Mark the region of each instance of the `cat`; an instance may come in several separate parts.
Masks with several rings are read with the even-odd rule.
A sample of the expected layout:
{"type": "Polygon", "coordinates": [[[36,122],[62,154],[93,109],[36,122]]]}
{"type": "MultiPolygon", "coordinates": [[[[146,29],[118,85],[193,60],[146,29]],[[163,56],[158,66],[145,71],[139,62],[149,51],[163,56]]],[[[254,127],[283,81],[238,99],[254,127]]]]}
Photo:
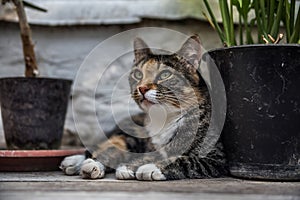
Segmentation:
{"type": "Polygon", "coordinates": [[[117,179],[126,180],[133,179],[151,181],[174,180],[178,179],[219,177],[227,174],[226,159],[222,144],[219,140],[206,154],[202,155],[203,142],[209,126],[211,115],[211,103],[208,88],[198,69],[201,59],[201,45],[198,35],[193,35],[186,40],[177,53],[169,54],[154,53],[141,38],[134,39],[134,63],[129,76],[130,91],[133,99],[145,113],[123,120],[110,135],[108,140],[95,146],[89,156],[79,155],[67,157],[62,161],[60,168],[68,175],[80,174],[84,178],[95,179],[104,177],[107,172],[114,171],[117,179]],[[120,127],[127,127],[126,134],[120,127]],[[132,120],[137,126],[131,126],[132,120]]]}

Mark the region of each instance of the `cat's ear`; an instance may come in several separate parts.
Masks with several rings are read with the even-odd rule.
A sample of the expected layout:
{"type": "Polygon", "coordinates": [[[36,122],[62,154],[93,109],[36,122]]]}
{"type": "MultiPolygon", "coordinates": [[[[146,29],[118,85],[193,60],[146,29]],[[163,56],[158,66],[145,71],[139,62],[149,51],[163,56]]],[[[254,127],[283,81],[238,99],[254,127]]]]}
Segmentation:
{"type": "Polygon", "coordinates": [[[186,40],[179,51],[177,51],[177,54],[185,59],[191,64],[193,65],[193,71],[194,69],[195,73],[199,66],[201,58],[201,45],[200,41],[199,36],[195,34],[186,40]]]}
{"type": "Polygon", "coordinates": [[[143,59],[145,59],[148,55],[152,53],[150,49],[146,43],[140,38],[136,37],[138,38],[135,38],[134,43],[134,49],[135,61],[136,63],[143,59]]]}

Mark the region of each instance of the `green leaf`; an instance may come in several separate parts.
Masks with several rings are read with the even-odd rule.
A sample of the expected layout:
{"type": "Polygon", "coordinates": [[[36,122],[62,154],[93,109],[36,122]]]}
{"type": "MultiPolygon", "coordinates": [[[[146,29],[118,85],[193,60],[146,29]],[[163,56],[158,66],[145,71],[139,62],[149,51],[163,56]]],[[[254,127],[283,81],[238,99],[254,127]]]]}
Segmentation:
{"type": "Polygon", "coordinates": [[[243,5],[243,0],[238,0],[240,7],[244,6],[243,5]]]}
{"type": "Polygon", "coordinates": [[[297,15],[296,22],[294,26],[294,30],[291,36],[289,43],[297,43],[297,40],[299,43],[300,35],[300,7],[299,7],[297,15]]]}
{"type": "Polygon", "coordinates": [[[266,15],[265,10],[266,12],[265,4],[265,0],[260,0],[259,3],[260,7],[261,15],[262,24],[260,24],[264,27],[261,27],[265,30],[267,30],[267,24],[266,15]]]}
{"type": "Polygon", "coordinates": [[[242,3],[242,0],[232,0],[232,5],[236,6],[237,7],[241,7],[242,3]]]}
{"type": "Polygon", "coordinates": [[[225,32],[226,44],[229,46],[235,45],[234,36],[233,32],[232,34],[233,27],[233,23],[231,15],[229,11],[227,0],[219,0],[219,7],[220,5],[221,14],[223,22],[224,30],[225,32]]]}
{"type": "MultiPolygon", "coordinates": [[[[291,18],[290,13],[290,7],[289,0],[285,0],[285,14],[282,16],[284,24],[286,31],[286,37],[287,43],[290,39],[291,33],[291,25],[290,27],[291,23],[290,25],[291,18]]],[[[293,17],[294,19],[294,16],[293,17]]]]}
{"type": "MultiPolygon", "coordinates": [[[[219,36],[223,44],[224,42],[225,44],[225,37],[223,32],[219,25],[213,12],[212,11],[210,6],[207,0],[204,0],[205,5],[208,12],[211,18],[211,20],[208,20],[212,22],[214,28],[216,29],[219,36]]],[[[206,14],[204,16],[208,17],[206,15],[206,14]]]]}
{"type": "Polygon", "coordinates": [[[274,23],[275,6],[275,0],[270,0],[269,6],[268,19],[268,24],[267,31],[268,33],[271,32],[272,26],[274,23]]]}
{"type": "Polygon", "coordinates": [[[231,40],[234,45],[236,45],[235,34],[234,26],[233,13],[233,6],[234,5],[230,4],[230,30],[231,40]]]}
{"type": "Polygon", "coordinates": [[[243,34],[242,21],[242,17],[240,13],[239,14],[239,27],[238,25],[239,31],[239,38],[240,42],[239,40],[241,46],[242,45],[244,44],[243,38],[243,34]]]}
{"type": "Polygon", "coordinates": [[[289,13],[290,17],[290,32],[293,32],[294,30],[293,31],[294,27],[295,12],[296,8],[295,7],[295,1],[297,0],[291,0],[290,7],[290,15],[289,13]]]}
{"type": "Polygon", "coordinates": [[[272,26],[271,31],[270,33],[273,38],[276,38],[278,34],[280,26],[280,22],[282,18],[283,9],[284,3],[283,5],[284,1],[282,0],[280,0],[277,9],[275,20],[272,26]]]}
{"type": "Polygon", "coordinates": [[[242,3],[243,1],[241,8],[242,6],[242,12],[244,16],[248,15],[248,14],[250,10],[250,4],[251,4],[250,0],[243,0],[242,3]]]}
{"type": "Polygon", "coordinates": [[[23,1],[23,5],[26,7],[28,7],[32,9],[44,12],[47,12],[47,10],[43,8],[31,3],[24,0],[23,1]]]}
{"type": "MultiPolygon", "coordinates": [[[[252,36],[254,27],[257,27],[258,42],[263,43],[267,41],[269,43],[274,42],[272,37],[276,40],[278,37],[281,22],[283,22],[285,29],[285,33],[288,43],[296,43],[300,41],[300,11],[296,12],[296,0],[219,0],[219,4],[222,20],[223,30],[219,27],[210,9],[208,9],[212,18],[208,21],[213,24],[223,42],[229,46],[236,45],[233,18],[233,7],[237,8],[239,19],[238,30],[239,44],[250,44],[254,43],[252,36]],[[249,18],[249,12],[253,10],[255,11],[255,18],[249,18]]],[[[208,0],[204,0],[204,1],[208,8],[208,0]]]]}

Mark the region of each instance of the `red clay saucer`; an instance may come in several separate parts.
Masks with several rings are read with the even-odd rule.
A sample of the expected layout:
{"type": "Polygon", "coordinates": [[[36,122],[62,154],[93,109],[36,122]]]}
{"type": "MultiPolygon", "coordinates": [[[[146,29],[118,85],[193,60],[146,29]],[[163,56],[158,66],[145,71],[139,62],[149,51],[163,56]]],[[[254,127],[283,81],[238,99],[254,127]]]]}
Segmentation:
{"type": "Polygon", "coordinates": [[[0,171],[10,172],[23,171],[52,171],[59,170],[59,166],[61,161],[67,156],[79,154],[84,154],[85,149],[73,149],[51,150],[0,150],[0,171]]]}

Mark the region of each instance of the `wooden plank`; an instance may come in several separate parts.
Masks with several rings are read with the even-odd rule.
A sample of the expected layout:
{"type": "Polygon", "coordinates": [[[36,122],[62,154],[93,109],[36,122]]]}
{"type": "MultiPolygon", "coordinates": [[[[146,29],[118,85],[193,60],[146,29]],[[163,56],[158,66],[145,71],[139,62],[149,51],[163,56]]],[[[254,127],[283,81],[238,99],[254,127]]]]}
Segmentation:
{"type": "Polygon", "coordinates": [[[247,200],[296,200],[300,198],[292,196],[270,195],[262,195],[252,194],[248,195],[236,194],[224,194],[194,193],[173,193],[151,192],[140,192],[136,193],[132,192],[86,192],[79,191],[57,192],[38,192],[40,191],[32,192],[28,192],[24,191],[18,193],[8,192],[0,193],[0,199],[7,200],[13,200],[17,199],[28,200],[51,200],[55,199],[72,200],[83,200],[81,199],[90,200],[100,199],[103,200],[110,200],[114,199],[131,200],[133,199],[138,200],[145,200],[143,199],[152,200],[162,199],[169,200],[167,199],[178,200],[184,199],[187,200],[195,200],[193,199],[201,200],[240,200],[238,199],[247,200]]]}
{"type": "Polygon", "coordinates": [[[252,194],[269,196],[267,195],[280,195],[300,197],[300,182],[277,182],[253,181],[230,178],[206,179],[181,180],[177,181],[153,182],[147,182],[131,180],[127,181],[115,180],[113,174],[110,174],[106,179],[90,180],[86,180],[82,179],[78,176],[66,176],[61,173],[63,172],[37,172],[35,173],[0,173],[0,193],[5,192],[32,192],[36,191],[45,192],[64,192],[68,191],[105,192],[117,191],[138,193],[149,192],[155,192],[196,193],[226,194],[239,195],[247,195],[252,194]]]}

